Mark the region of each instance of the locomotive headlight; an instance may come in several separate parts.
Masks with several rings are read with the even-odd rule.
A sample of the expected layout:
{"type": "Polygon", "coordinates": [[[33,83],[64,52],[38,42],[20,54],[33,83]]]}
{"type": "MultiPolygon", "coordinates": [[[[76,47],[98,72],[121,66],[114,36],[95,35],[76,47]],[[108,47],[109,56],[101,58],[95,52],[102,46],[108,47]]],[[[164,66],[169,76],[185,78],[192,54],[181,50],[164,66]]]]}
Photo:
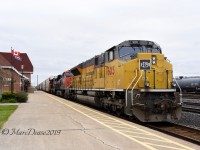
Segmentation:
{"type": "Polygon", "coordinates": [[[172,82],[171,85],[172,87],[176,87],[176,83],[174,82],[172,82]]]}
{"type": "Polygon", "coordinates": [[[152,56],[152,64],[156,64],[156,56],[152,56]]]}
{"type": "Polygon", "coordinates": [[[150,84],[149,82],[145,82],[145,84],[144,84],[146,88],[149,88],[150,84]]]}

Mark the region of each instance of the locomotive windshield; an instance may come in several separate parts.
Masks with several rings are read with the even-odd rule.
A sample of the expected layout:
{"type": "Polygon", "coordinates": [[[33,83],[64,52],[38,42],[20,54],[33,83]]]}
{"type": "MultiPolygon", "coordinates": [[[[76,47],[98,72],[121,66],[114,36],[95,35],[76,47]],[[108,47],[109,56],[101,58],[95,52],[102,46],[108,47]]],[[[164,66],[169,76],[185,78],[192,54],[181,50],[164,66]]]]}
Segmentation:
{"type": "Polygon", "coordinates": [[[136,54],[136,53],[140,53],[141,52],[141,48],[139,47],[122,47],[120,48],[119,49],[119,56],[122,57],[129,55],[136,54]]]}
{"type": "Polygon", "coordinates": [[[73,75],[69,72],[67,72],[66,75],[66,77],[71,77],[73,75]]]}
{"type": "Polygon", "coordinates": [[[151,48],[143,46],[139,47],[119,47],[119,57],[123,59],[125,57],[127,58],[128,57],[130,58],[131,57],[138,53],[161,53],[161,51],[159,49],[155,48],[151,48]]]}

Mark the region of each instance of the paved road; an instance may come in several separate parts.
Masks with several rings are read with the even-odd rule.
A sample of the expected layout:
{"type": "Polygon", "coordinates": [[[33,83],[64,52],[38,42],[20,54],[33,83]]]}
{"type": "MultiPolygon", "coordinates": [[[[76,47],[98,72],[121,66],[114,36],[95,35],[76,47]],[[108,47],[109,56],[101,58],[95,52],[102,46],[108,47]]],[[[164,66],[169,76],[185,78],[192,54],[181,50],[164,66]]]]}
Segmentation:
{"type": "Polygon", "coordinates": [[[198,146],[163,134],[127,121],[97,111],[61,98],[41,92],[36,92],[29,95],[28,103],[20,104],[18,108],[9,119],[9,120],[0,131],[0,150],[47,150],[90,150],[127,150],[132,149],[136,150],[147,149],[183,149],[187,150],[192,149],[198,149],[198,146]]]}

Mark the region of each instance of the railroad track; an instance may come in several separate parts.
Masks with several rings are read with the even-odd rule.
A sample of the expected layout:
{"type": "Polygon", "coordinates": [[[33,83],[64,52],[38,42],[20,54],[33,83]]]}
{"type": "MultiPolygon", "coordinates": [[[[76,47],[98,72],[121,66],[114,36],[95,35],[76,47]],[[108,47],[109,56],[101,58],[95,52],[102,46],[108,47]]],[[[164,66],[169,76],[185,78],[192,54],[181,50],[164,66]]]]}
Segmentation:
{"type": "Polygon", "coordinates": [[[188,107],[182,106],[182,110],[187,112],[198,113],[200,114],[200,109],[196,108],[188,107]]]}
{"type": "Polygon", "coordinates": [[[194,106],[200,106],[200,103],[191,102],[187,101],[188,102],[183,102],[183,104],[194,106]]]}
{"type": "MultiPolygon", "coordinates": [[[[133,122],[140,125],[147,127],[160,132],[176,137],[195,144],[200,145],[200,130],[189,127],[184,126],[169,122],[164,122],[148,123],[144,123],[139,121],[135,118],[127,118],[127,116],[120,115],[120,116],[115,114],[115,113],[109,111],[103,110],[99,108],[94,108],[102,112],[107,113],[111,115],[115,116],[128,121],[133,122]]],[[[195,103],[188,102],[187,104],[193,105],[195,103]]],[[[188,111],[190,112],[193,110],[190,108],[188,108],[188,111]]],[[[87,105],[88,107],[93,108],[95,107],[92,107],[87,105]]],[[[85,105],[87,104],[82,104],[85,105]]],[[[185,109],[184,107],[183,109],[185,109]]]]}
{"type": "Polygon", "coordinates": [[[186,101],[187,102],[183,102],[182,110],[188,112],[199,113],[200,115],[200,103],[198,103],[186,101]]]}
{"type": "MultiPolygon", "coordinates": [[[[140,125],[147,127],[160,132],[176,137],[195,144],[200,145],[200,130],[189,127],[184,126],[169,122],[163,122],[149,123],[145,123],[141,122],[134,118],[127,118],[127,116],[120,115],[120,116],[113,113],[109,111],[103,110],[99,108],[95,108],[96,109],[102,112],[107,113],[111,115],[115,116],[128,121],[133,122],[140,125]]],[[[86,105],[87,106],[91,108],[93,108],[95,107],[93,107],[86,105]]],[[[191,113],[191,108],[190,111],[191,113]]],[[[85,105],[84,103],[83,105],[85,105]]]]}
{"type": "Polygon", "coordinates": [[[200,93],[183,93],[182,96],[184,98],[196,99],[200,99],[200,93]]]}
{"type": "MultiPolygon", "coordinates": [[[[134,118],[127,118],[127,116],[118,116],[115,114],[111,112],[107,113],[109,114],[120,118],[128,121],[133,122],[140,125],[147,127],[160,132],[170,135],[174,137],[176,137],[195,144],[200,145],[200,130],[185,126],[177,124],[170,122],[162,122],[148,123],[144,123],[139,121],[134,118]]],[[[100,111],[105,112],[107,111],[104,111],[100,110],[100,111]]],[[[191,108],[189,111],[191,112],[191,108]]]]}
{"type": "MultiPolygon", "coordinates": [[[[132,118],[127,118],[127,116],[117,116],[117,115],[110,112],[108,113],[111,115],[116,116],[122,119],[133,122],[140,125],[147,127],[160,132],[170,135],[174,137],[176,137],[195,144],[200,145],[200,130],[185,126],[177,124],[170,122],[162,122],[148,123],[144,123],[132,118]]],[[[187,110],[190,112],[191,112],[191,108],[187,110]]],[[[100,111],[102,111],[101,109],[100,111]]]]}
{"type": "Polygon", "coordinates": [[[165,123],[149,123],[146,125],[144,125],[150,128],[167,134],[184,140],[187,141],[188,141],[195,144],[200,145],[200,130],[184,126],[168,122],[163,122],[165,123]]]}

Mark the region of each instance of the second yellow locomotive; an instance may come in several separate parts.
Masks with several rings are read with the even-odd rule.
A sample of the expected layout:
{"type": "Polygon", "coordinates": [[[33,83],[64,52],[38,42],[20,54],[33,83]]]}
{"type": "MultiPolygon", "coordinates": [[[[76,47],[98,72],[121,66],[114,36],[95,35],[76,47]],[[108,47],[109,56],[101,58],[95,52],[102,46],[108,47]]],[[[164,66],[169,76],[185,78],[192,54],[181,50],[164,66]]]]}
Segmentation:
{"type": "Polygon", "coordinates": [[[64,95],[68,95],[68,97],[92,104],[96,106],[103,107],[119,114],[123,113],[130,116],[134,116],[144,122],[154,122],[170,120],[180,119],[181,115],[181,99],[179,93],[176,92],[175,84],[173,82],[173,72],[172,65],[162,53],[160,46],[151,41],[133,40],[125,41],[118,45],[112,47],[103,53],[92,58],[78,65],[70,70],[72,74],[71,86],[65,90],[64,95]]]}

